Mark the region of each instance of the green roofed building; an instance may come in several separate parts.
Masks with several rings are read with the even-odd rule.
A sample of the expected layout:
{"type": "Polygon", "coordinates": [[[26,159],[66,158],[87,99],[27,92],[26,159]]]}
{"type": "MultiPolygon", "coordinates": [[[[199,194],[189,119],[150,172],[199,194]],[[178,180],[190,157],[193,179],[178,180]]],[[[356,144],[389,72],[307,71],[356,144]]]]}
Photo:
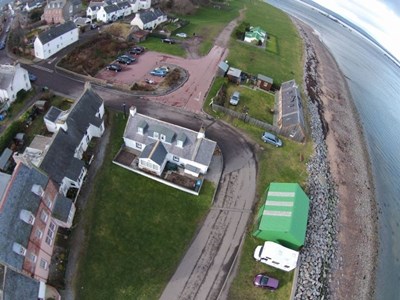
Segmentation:
{"type": "Polygon", "coordinates": [[[259,211],[257,218],[257,227],[253,234],[256,237],[266,241],[272,241],[292,249],[297,250],[304,245],[308,217],[309,205],[309,199],[298,183],[271,183],[267,191],[266,201],[259,211]]]}

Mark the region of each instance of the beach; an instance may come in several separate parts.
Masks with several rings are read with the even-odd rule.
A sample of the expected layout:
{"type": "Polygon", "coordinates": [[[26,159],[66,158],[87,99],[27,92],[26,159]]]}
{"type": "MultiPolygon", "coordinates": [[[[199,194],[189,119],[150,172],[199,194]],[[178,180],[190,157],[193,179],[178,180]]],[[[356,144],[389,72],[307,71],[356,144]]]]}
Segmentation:
{"type": "Polygon", "coordinates": [[[311,182],[311,199],[318,200],[311,211],[309,226],[316,230],[322,225],[325,236],[310,234],[307,238],[310,244],[305,246],[305,258],[299,272],[299,286],[295,298],[314,298],[321,295],[333,299],[370,299],[374,297],[376,267],[378,250],[377,215],[373,180],[370,163],[361,125],[345,78],[334,59],[312,28],[297,19],[293,19],[304,41],[305,51],[305,75],[304,88],[310,102],[309,107],[313,140],[320,163],[312,163],[309,171],[311,182]],[[323,292],[319,294],[300,286],[314,285],[323,292]],[[319,269],[315,270],[311,262],[307,265],[308,256],[318,262],[319,269]],[[313,125],[320,128],[320,137],[315,137],[313,125]],[[320,280],[316,283],[309,277],[314,276],[320,280]],[[321,247],[322,254],[316,253],[321,247]],[[323,206],[329,207],[325,212],[323,206]],[[327,240],[321,243],[320,238],[327,240]],[[319,118],[320,123],[314,119],[319,118]]]}

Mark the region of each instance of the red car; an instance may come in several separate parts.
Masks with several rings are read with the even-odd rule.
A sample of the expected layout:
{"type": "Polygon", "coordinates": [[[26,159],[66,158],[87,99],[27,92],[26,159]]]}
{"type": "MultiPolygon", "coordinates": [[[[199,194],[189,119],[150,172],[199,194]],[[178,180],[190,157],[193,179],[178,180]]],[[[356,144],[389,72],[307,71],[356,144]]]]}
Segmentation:
{"type": "Polygon", "coordinates": [[[277,289],[279,285],[279,280],[276,279],[265,275],[263,274],[259,274],[255,276],[253,282],[254,286],[271,290],[273,291],[277,289]]]}

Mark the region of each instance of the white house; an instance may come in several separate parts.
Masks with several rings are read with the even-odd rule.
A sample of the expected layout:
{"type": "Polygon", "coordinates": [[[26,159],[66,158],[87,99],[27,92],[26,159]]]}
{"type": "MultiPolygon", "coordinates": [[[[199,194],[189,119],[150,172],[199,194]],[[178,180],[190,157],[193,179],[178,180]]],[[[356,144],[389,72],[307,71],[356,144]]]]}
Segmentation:
{"type": "Polygon", "coordinates": [[[36,142],[36,146],[32,143],[22,155],[13,155],[16,162],[21,161],[34,164],[47,173],[59,186],[59,192],[65,196],[70,188],[80,189],[87,170],[85,163],[82,159],[84,153],[87,149],[93,137],[101,137],[105,129],[104,120],[104,103],[101,97],[93,91],[89,83],[86,83],[84,92],[69,111],[64,112],[53,107],[48,112],[44,117],[46,126],[50,129],[50,133],[55,131],[51,140],[42,139],[36,142]]]}
{"type": "Polygon", "coordinates": [[[163,13],[160,9],[152,9],[138,13],[136,13],[135,18],[129,23],[133,26],[137,26],[141,29],[147,29],[151,30],[155,28],[162,23],[167,21],[167,15],[163,13]]]}
{"type": "Polygon", "coordinates": [[[196,177],[207,172],[209,166],[216,146],[216,142],[206,138],[203,128],[198,132],[137,113],[135,107],[131,107],[129,117],[123,137],[125,146],[140,152],[138,167],[154,173],[160,176],[167,162],[171,162],[183,167],[186,173],[196,177]]]}
{"type": "Polygon", "coordinates": [[[41,33],[37,36],[34,42],[34,51],[36,57],[42,59],[46,59],[53,55],[62,49],[78,41],[79,37],[79,30],[72,20],[68,22],[52,27],[48,30],[41,33]]]}
{"type": "Polygon", "coordinates": [[[117,21],[116,20],[124,15],[124,10],[119,7],[118,5],[113,4],[111,5],[103,6],[98,10],[97,15],[97,20],[106,23],[113,21],[117,21]]]}
{"type": "Polygon", "coordinates": [[[105,2],[101,2],[91,1],[88,6],[86,10],[86,16],[92,20],[97,18],[97,13],[102,6],[106,5],[105,2]]]}
{"type": "Polygon", "coordinates": [[[36,1],[28,2],[27,2],[23,8],[23,10],[29,12],[37,8],[38,8],[42,7],[45,3],[44,1],[40,0],[34,0],[36,1]]]}
{"type": "Polygon", "coordinates": [[[20,63],[15,65],[0,65],[0,102],[3,106],[3,108],[8,108],[10,104],[16,100],[17,94],[19,91],[23,90],[27,91],[31,89],[31,84],[29,78],[28,71],[20,66],[20,63]]]}

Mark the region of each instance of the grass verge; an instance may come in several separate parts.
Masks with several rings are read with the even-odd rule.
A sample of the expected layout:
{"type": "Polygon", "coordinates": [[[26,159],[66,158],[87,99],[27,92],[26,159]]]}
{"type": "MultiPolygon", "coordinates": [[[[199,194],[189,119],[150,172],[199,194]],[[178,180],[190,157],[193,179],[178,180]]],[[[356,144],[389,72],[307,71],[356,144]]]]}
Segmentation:
{"type": "Polygon", "coordinates": [[[86,224],[87,240],[86,252],[80,263],[77,293],[77,299],[155,299],[159,297],[189,244],[199,224],[205,216],[209,208],[214,189],[211,183],[206,182],[202,189],[201,195],[197,197],[184,193],[128,171],[111,163],[122,142],[121,138],[126,122],[122,114],[111,113],[111,138],[107,151],[104,164],[96,177],[96,184],[93,188],[93,194],[82,217],[86,224]]]}

